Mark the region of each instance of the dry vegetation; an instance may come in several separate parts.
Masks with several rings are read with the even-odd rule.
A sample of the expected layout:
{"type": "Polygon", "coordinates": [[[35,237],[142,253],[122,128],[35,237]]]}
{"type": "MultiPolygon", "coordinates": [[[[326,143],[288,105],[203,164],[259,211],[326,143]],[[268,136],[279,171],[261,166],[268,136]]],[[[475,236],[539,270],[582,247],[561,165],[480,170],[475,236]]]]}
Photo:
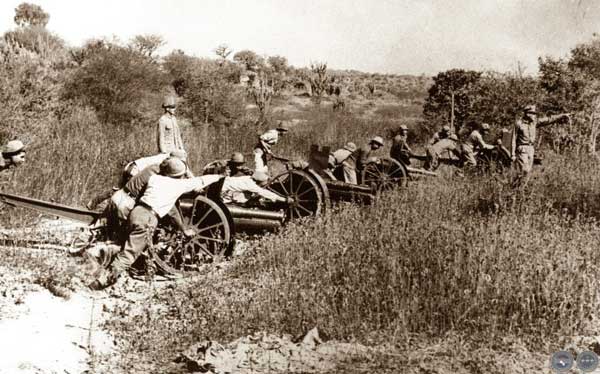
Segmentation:
{"type": "MultiPolygon", "coordinates": [[[[597,296],[600,256],[595,246],[599,237],[597,219],[600,208],[597,162],[582,155],[564,156],[548,152],[544,165],[525,191],[513,191],[504,176],[420,181],[383,196],[374,207],[342,205],[320,218],[292,224],[276,235],[262,237],[253,248],[223,270],[201,275],[185,283],[157,288],[144,306],[120,306],[107,326],[117,335],[123,358],[118,364],[123,372],[143,364],[147,371],[160,372],[177,354],[199,340],[208,338],[226,341],[256,331],[299,334],[316,325],[332,338],[375,345],[387,343],[399,354],[416,354],[414,372],[472,372],[503,373],[545,366],[545,356],[535,356],[533,365],[527,351],[547,353],[563,347],[563,336],[599,334],[596,313],[600,306],[597,296]]],[[[257,133],[269,126],[269,119],[302,119],[279,143],[276,153],[302,159],[313,143],[335,147],[351,141],[361,144],[377,133],[389,140],[401,123],[409,125],[413,143],[422,142],[430,132],[419,117],[429,79],[350,72],[331,72],[343,89],[349,110],[333,113],[325,96],[322,106],[308,105],[309,99],[295,96],[291,87],[277,95],[266,123],[256,124],[257,113],[247,109],[243,89],[233,84],[239,70],[230,62],[196,59],[174,52],[165,59],[171,69],[168,77],[159,77],[143,95],[110,113],[116,102],[92,101],[82,89],[63,83],[78,75],[93,79],[92,63],[103,63],[113,54],[133,63],[119,66],[133,68],[142,60],[149,72],[161,72],[151,52],[142,56],[126,47],[102,42],[68,50],[59,39],[38,28],[11,34],[21,44],[0,40],[0,77],[7,82],[3,94],[13,111],[0,107],[0,120],[10,124],[1,136],[19,136],[31,141],[26,166],[16,170],[2,190],[80,207],[88,198],[114,184],[123,163],[156,152],[155,129],[162,92],[156,87],[163,83],[180,94],[179,116],[192,169],[198,171],[208,162],[241,150],[249,157],[257,133]],[[205,107],[200,105],[211,92],[219,92],[218,99],[205,107]]],[[[39,281],[68,288],[68,272],[23,252],[1,250],[3,264],[35,271],[39,281]]],[[[395,372],[408,362],[395,356],[377,360],[371,367],[395,372]]],[[[0,218],[18,226],[36,217],[6,208],[0,218]]]]}

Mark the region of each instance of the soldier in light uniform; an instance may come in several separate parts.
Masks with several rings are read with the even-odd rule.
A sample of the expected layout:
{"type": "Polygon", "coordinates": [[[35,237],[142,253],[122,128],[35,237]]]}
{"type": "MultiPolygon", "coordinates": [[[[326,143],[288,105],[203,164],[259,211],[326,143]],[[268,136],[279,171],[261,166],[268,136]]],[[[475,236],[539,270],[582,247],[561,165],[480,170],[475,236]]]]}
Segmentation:
{"type": "Polygon", "coordinates": [[[264,188],[264,187],[268,181],[268,175],[261,172],[256,172],[251,176],[246,175],[238,176],[226,177],[221,190],[221,195],[222,201],[226,204],[235,204],[243,206],[255,197],[263,198],[269,201],[276,202],[286,202],[290,203],[294,201],[291,197],[284,197],[264,188]]]}
{"type": "Polygon", "coordinates": [[[411,165],[410,164],[410,159],[414,154],[412,150],[408,145],[407,141],[408,131],[408,127],[405,125],[400,125],[400,133],[393,138],[393,142],[392,146],[390,150],[390,157],[407,166],[411,165]]]}
{"type": "Polygon", "coordinates": [[[448,138],[450,135],[450,127],[446,125],[444,125],[440,131],[436,132],[430,140],[429,139],[428,145],[431,146],[435,144],[440,140],[448,138]]]}
{"type": "Polygon", "coordinates": [[[12,167],[17,167],[25,162],[25,158],[26,152],[24,144],[18,140],[12,140],[5,145],[2,150],[2,156],[0,159],[0,171],[3,171],[12,167]]]}
{"type": "Polygon", "coordinates": [[[157,133],[158,146],[159,152],[168,154],[175,150],[184,150],[184,146],[177,120],[175,116],[176,102],[174,96],[167,96],[164,101],[162,106],[163,106],[165,112],[159,120],[157,133]]]}
{"type": "Polygon", "coordinates": [[[439,159],[442,155],[447,154],[449,159],[455,158],[460,159],[461,155],[457,134],[451,134],[448,138],[442,139],[438,141],[434,144],[427,147],[426,152],[426,159],[425,163],[424,168],[431,171],[436,169],[439,165],[439,159]]]}
{"type": "Polygon", "coordinates": [[[570,113],[566,113],[540,118],[537,117],[536,105],[526,105],[523,110],[523,116],[516,121],[513,139],[513,148],[515,151],[515,156],[516,166],[519,173],[519,178],[516,182],[516,184],[526,183],[533,166],[535,152],[534,147],[537,128],[549,125],[569,117],[570,113]]]}
{"type": "Polygon", "coordinates": [[[333,169],[333,175],[337,175],[342,174],[343,178],[342,180],[347,183],[357,185],[356,162],[357,162],[356,157],[357,146],[352,142],[347,142],[344,147],[335,151],[329,157],[329,166],[332,171],[333,169]],[[335,171],[341,169],[341,173],[335,171]]]}
{"type": "MultiPolygon", "coordinates": [[[[127,225],[127,239],[119,252],[110,265],[110,269],[99,276],[89,287],[94,290],[101,289],[114,284],[121,273],[129,268],[143,251],[152,243],[152,237],[160,219],[164,217],[171,212],[180,196],[186,193],[194,191],[199,192],[209,185],[218,181],[223,176],[217,175],[209,175],[187,179],[181,179],[185,174],[187,168],[184,162],[175,158],[168,158],[160,165],[160,174],[154,174],[149,177],[143,194],[129,215],[127,225]]],[[[187,236],[193,236],[195,231],[191,228],[184,228],[183,233],[187,236]]],[[[181,222],[177,224],[183,226],[181,222]]]]}
{"type": "Polygon", "coordinates": [[[268,163],[274,156],[272,152],[272,147],[278,143],[280,136],[290,131],[283,121],[278,121],[277,128],[269,130],[259,136],[259,141],[253,149],[255,165],[255,171],[269,174],[268,163]]]}
{"type": "Polygon", "coordinates": [[[489,124],[483,123],[480,128],[481,132],[476,129],[472,131],[465,142],[463,143],[462,150],[463,161],[467,167],[475,167],[477,164],[475,153],[476,150],[490,150],[495,148],[495,146],[489,144],[484,141],[483,136],[489,132],[490,128],[489,124]]]}

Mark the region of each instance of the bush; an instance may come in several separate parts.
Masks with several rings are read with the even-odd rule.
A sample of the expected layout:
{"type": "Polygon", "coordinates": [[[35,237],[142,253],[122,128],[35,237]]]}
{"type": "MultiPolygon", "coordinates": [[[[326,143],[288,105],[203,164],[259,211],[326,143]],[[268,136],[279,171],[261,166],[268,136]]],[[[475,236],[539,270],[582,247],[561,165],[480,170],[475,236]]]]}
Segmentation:
{"type": "Polygon", "coordinates": [[[95,109],[101,122],[121,125],[126,124],[147,122],[152,120],[160,114],[160,105],[167,80],[159,65],[151,58],[134,49],[107,42],[94,42],[88,44],[79,55],[83,56],[81,60],[81,66],[73,72],[65,85],[64,97],[95,109]],[[143,103],[153,103],[145,108],[143,103]]]}

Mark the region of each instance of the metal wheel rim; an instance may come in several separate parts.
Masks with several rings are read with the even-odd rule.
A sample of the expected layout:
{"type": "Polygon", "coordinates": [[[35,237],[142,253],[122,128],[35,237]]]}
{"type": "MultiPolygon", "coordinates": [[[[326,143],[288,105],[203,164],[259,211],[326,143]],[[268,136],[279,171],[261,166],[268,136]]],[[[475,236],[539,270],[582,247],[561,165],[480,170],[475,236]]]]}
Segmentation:
{"type": "Polygon", "coordinates": [[[269,183],[267,187],[268,189],[281,195],[294,198],[297,202],[286,207],[286,219],[289,220],[318,215],[322,212],[323,202],[322,188],[319,185],[308,173],[297,170],[290,170],[287,172],[279,175],[273,178],[269,183]]]}

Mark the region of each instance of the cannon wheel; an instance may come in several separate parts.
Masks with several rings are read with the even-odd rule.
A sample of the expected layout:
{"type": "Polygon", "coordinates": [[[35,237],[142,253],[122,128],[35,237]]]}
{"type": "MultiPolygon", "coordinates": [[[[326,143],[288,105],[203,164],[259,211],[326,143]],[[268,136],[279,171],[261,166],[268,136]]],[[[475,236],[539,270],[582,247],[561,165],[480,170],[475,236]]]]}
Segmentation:
{"type": "Polygon", "coordinates": [[[181,270],[190,270],[197,269],[200,264],[209,261],[214,261],[231,255],[234,247],[234,228],[233,219],[226,206],[221,202],[212,200],[202,195],[195,197],[191,211],[184,213],[184,222],[196,231],[195,235],[186,239],[180,232],[176,232],[167,239],[167,244],[164,249],[159,252],[159,258],[173,268],[181,270]]]}
{"type": "Polygon", "coordinates": [[[286,209],[286,219],[290,220],[310,216],[315,216],[321,214],[325,203],[323,195],[323,188],[312,175],[304,171],[292,169],[275,177],[268,183],[267,188],[283,196],[291,197],[295,199],[295,203],[290,205],[286,209]]]}
{"type": "Polygon", "coordinates": [[[329,190],[325,181],[317,172],[311,169],[306,169],[305,172],[311,176],[315,181],[318,185],[321,192],[323,201],[322,206],[322,212],[329,210],[331,206],[331,200],[329,190]]]}
{"type": "Polygon", "coordinates": [[[361,174],[362,180],[362,184],[369,186],[373,186],[377,192],[391,189],[395,187],[406,187],[409,178],[408,173],[404,165],[394,159],[388,158],[382,158],[380,161],[367,163],[361,174]]]}

